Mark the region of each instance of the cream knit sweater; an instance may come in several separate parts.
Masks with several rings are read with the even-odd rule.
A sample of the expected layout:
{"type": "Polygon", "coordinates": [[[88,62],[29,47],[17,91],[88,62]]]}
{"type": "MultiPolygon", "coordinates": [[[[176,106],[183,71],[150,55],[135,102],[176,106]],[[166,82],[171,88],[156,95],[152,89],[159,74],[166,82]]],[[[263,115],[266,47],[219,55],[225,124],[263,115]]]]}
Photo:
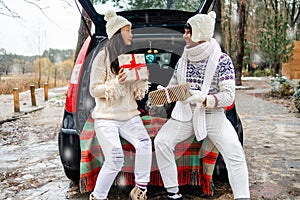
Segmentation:
{"type": "Polygon", "coordinates": [[[148,89],[148,82],[144,81],[126,82],[125,84],[121,85],[117,79],[117,76],[111,72],[110,66],[109,55],[107,49],[102,49],[95,58],[93,62],[90,77],[90,94],[95,98],[96,104],[91,116],[95,119],[104,119],[123,120],[127,120],[141,113],[137,109],[137,105],[136,100],[139,100],[143,98],[148,89]]]}

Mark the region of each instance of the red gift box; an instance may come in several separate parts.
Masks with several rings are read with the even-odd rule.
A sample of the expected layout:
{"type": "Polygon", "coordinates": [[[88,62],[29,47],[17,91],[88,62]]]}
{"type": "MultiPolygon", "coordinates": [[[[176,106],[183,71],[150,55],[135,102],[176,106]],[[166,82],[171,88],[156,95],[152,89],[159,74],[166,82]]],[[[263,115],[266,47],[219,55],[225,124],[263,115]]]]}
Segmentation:
{"type": "Polygon", "coordinates": [[[118,59],[120,68],[123,68],[127,76],[126,81],[146,80],[148,79],[147,67],[146,65],[145,58],[144,54],[123,54],[119,56],[118,55],[118,59]]]}

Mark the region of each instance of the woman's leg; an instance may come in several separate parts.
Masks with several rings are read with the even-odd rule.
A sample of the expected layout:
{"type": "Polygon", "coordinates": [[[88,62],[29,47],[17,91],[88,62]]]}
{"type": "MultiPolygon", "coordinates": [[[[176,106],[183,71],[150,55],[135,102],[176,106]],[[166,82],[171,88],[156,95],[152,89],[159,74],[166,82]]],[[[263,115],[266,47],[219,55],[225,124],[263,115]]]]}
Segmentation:
{"type": "Polygon", "coordinates": [[[229,121],[225,117],[224,113],[217,113],[213,114],[207,114],[207,120],[208,138],[215,144],[217,148],[221,153],[224,159],[228,173],[229,180],[235,199],[240,198],[250,198],[248,172],[244,151],[242,146],[238,138],[237,134],[235,130],[229,121]]]}
{"type": "Polygon", "coordinates": [[[176,120],[170,119],[166,123],[160,130],[155,138],[154,142],[155,148],[156,158],[159,170],[165,187],[169,193],[178,193],[178,175],[174,151],[175,151],[175,147],[178,143],[182,142],[192,136],[193,134],[192,122],[181,122],[176,120]]]}
{"type": "Polygon", "coordinates": [[[120,128],[120,133],[121,137],[122,137],[134,146],[136,151],[135,160],[135,166],[134,171],[135,177],[135,181],[137,185],[146,187],[148,183],[150,180],[150,175],[152,159],[152,143],[147,131],[145,128],[141,119],[139,116],[137,116],[121,124],[123,125],[120,128]]]}
{"type": "Polygon", "coordinates": [[[105,160],[97,178],[96,184],[94,189],[93,194],[97,199],[106,199],[111,186],[117,175],[123,166],[124,158],[123,152],[119,136],[118,127],[118,123],[111,120],[95,120],[94,126],[95,126],[96,135],[104,155],[105,160]]]}

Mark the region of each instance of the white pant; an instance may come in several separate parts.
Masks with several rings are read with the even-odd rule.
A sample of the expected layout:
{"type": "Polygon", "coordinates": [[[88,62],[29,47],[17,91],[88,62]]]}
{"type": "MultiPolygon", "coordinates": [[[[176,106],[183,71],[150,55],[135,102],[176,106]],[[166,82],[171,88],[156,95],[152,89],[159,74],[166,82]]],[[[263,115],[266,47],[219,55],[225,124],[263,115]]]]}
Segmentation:
{"type": "MultiPolygon", "coordinates": [[[[206,112],[206,124],[208,137],[221,153],[224,159],[228,173],[229,181],[235,198],[250,198],[248,175],[248,171],[244,152],[235,130],[225,115],[223,108],[206,112]]],[[[170,119],[161,129],[155,138],[154,143],[157,162],[164,185],[165,189],[171,188],[178,187],[178,176],[174,152],[176,145],[194,135],[192,121],[183,122],[172,119],[170,119]]]]}
{"type": "Polygon", "coordinates": [[[138,115],[127,121],[106,120],[102,119],[96,119],[94,124],[97,138],[102,149],[104,156],[105,160],[103,165],[99,173],[93,193],[94,196],[98,199],[106,199],[111,186],[117,175],[123,166],[124,158],[123,151],[119,135],[126,140],[134,146],[136,151],[135,158],[135,166],[134,171],[135,177],[135,181],[137,184],[146,185],[150,180],[150,174],[152,158],[152,144],[147,131],[144,126],[140,117],[138,115]]]}

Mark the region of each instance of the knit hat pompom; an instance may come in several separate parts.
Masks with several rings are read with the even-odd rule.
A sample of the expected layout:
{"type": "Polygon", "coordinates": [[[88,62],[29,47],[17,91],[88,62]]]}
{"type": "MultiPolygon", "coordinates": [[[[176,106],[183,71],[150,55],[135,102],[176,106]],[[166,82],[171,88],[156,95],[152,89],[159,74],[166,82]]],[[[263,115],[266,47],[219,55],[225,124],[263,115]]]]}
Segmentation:
{"type": "Polygon", "coordinates": [[[106,26],[106,31],[109,39],[111,39],[111,38],[118,30],[127,25],[132,26],[131,22],[130,22],[125,18],[116,14],[116,12],[112,10],[108,10],[105,14],[104,19],[107,21],[106,26]]]}
{"type": "Polygon", "coordinates": [[[113,10],[108,10],[105,14],[104,18],[107,22],[108,21],[112,18],[117,16],[115,11],[113,10]]]}
{"type": "Polygon", "coordinates": [[[213,11],[212,11],[208,13],[208,17],[209,15],[212,19],[216,19],[216,13],[213,11]]]}
{"type": "Polygon", "coordinates": [[[193,42],[206,41],[210,41],[214,34],[215,25],[216,13],[213,11],[212,11],[207,14],[197,14],[194,16],[188,19],[187,23],[191,25],[192,29],[192,34],[191,38],[193,42]]]}

